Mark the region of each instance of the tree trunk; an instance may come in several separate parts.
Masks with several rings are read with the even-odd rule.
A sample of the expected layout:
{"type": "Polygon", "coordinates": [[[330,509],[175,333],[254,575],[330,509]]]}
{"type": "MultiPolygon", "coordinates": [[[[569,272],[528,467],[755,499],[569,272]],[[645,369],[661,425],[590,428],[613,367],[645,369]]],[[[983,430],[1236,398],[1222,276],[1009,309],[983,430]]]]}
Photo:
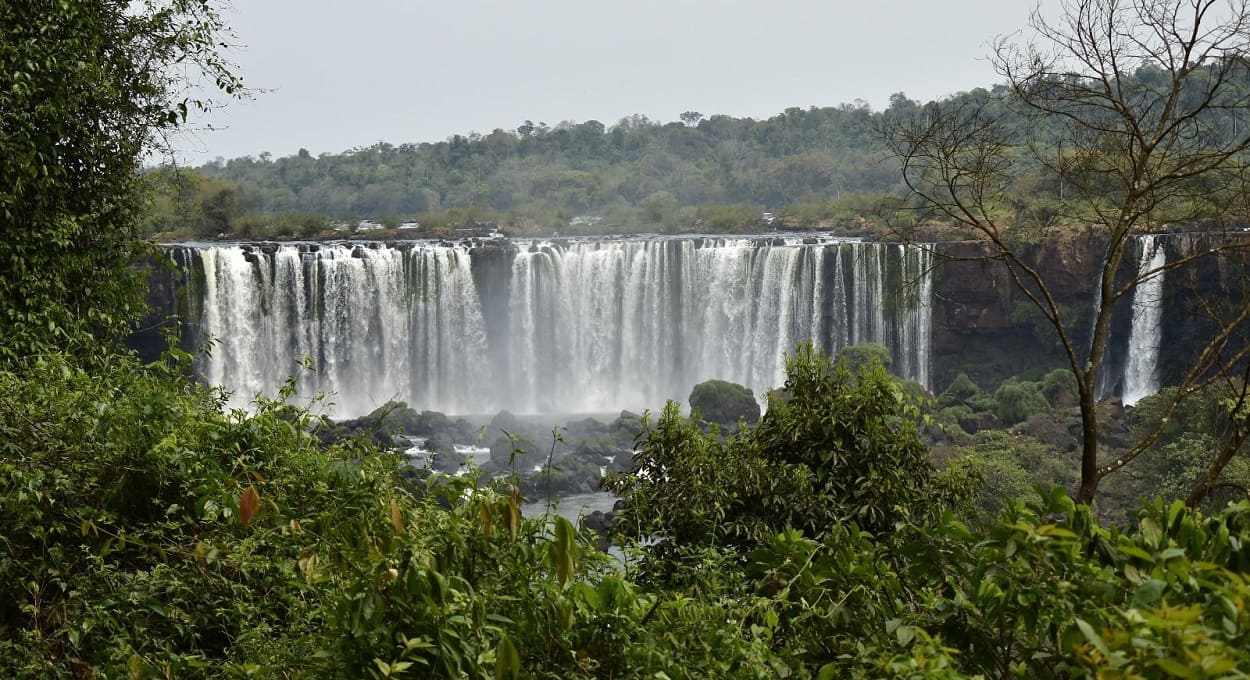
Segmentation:
{"type": "Polygon", "coordinates": [[[1093,501],[1101,478],[1099,473],[1098,458],[1098,431],[1096,403],[1093,389],[1087,385],[1081,385],[1080,401],[1082,436],[1081,478],[1080,485],[1074,499],[1078,503],[1089,504],[1093,501]]]}

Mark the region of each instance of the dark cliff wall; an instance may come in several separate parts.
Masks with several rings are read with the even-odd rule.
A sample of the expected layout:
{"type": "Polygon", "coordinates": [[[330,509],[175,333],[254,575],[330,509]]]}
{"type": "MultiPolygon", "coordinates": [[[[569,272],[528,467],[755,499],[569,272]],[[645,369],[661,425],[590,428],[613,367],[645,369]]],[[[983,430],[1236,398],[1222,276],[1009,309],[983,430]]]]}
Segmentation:
{"type": "Polygon", "coordinates": [[[179,301],[185,298],[186,285],[184,272],[166,259],[152,258],[143,260],[137,265],[145,272],[147,285],[142,294],[151,311],[136,325],[136,331],[125,341],[128,347],[138,353],[143,360],[148,362],[156,360],[167,347],[166,331],[175,330],[179,312],[179,301]]]}
{"type": "MultiPolygon", "coordinates": [[[[1035,379],[1051,369],[1069,366],[1057,335],[1013,280],[1004,262],[990,257],[991,249],[981,242],[943,243],[934,288],[933,340],[934,390],[941,391],[962,370],[986,389],[1013,375],[1035,379]]],[[[1250,284],[1245,278],[1250,256],[1246,249],[1227,251],[1229,243],[1247,244],[1250,234],[1236,232],[1216,235],[1170,234],[1160,236],[1169,264],[1189,256],[1197,259],[1190,264],[1167,272],[1164,279],[1162,340],[1159,361],[1161,385],[1176,384],[1193,360],[1194,353],[1217,331],[1211,315],[1233,311],[1245,304],[1250,284]]],[[[1039,272],[1064,314],[1073,342],[1084,349],[1089,341],[1098,279],[1107,245],[1092,235],[1075,236],[1047,238],[1042,244],[1025,250],[1025,262],[1039,272]]],[[[1104,368],[1108,391],[1115,393],[1125,363],[1132,320],[1132,293],[1116,303],[1104,368]]],[[[1137,254],[1131,250],[1116,275],[1118,287],[1137,274],[1137,254]]],[[[1238,348],[1247,342],[1243,334],[1235,334],[1230,345],[1238,348]]]]}
{"type": "MultiPolygon", "coordinates": [[[[960,372],[965,372],[977,383],[989,389],[1008,376],[1040,377],[1044,372],[1067,363],[1057,336],[1014,279],[1004,261],[993,258],[989,247],[978,242],[943,243],[934,290],[933,337],[934,389],[940,391],[960,372]]],[[[1084,240],[1055,241],[1027,252],[1027,263],[1038,270],[1058,302],[1077,322],[1072,325],[1083,342],[1087,342],[1088,328],[1079,319],[1089,317],[1094,299],[1102,245],[1084,240]]]]}

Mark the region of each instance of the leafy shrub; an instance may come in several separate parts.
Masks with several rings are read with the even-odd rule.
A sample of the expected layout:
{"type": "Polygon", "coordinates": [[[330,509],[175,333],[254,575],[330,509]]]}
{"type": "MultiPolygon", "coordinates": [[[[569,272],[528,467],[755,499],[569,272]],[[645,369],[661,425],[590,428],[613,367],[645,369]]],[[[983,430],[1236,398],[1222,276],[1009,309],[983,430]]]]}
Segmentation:
{"type": "Polygon", "coordinates": [[[892,363],[892,357],[888,348],[878,343],[860,343],[846,347],[839,352],[837,359],[845,364],[847,369],[852,373],[856,373],[875,363],[888,370],[892,363]]]}
{"type": "Polygon", "coordinates": [[[0,674],[10,677],[304,676],[309,677],[839,677],[1094,676],[1111,671],[1157,677],[1183,667],[1249,669],[1250,503],[1208,517],[1164,503],[1149,505],[1132,534],[1101,528],[1058,487],[1027,504],[1014,500],[982,524],[964,525],[948,512],[982,479],[1010,494],[1026,483],[1016,468],[1059,476],[1044,448],[1002,433],[982,434],[970,454],[935,477],[915,433],[920,411],[877,365],[854,376],[806,347],[789,360],[786,401],[776,401],[757,427],[719,441],[669,406],[642,444],[638,475],[619,481],[630,502],[634,535],[666,537],[647,545],[648,559],[624,574],[561,518],[523,519],[519,490],[482,486],[471,476],[408,481],[399,456],[382,454],[362,439],[324,446],[312,431],[320,423],[305,410],[262,399],[254,415],[222,411],[222,394],[184,380],[185,356],[145,367],[124,356],[100,357],[90,370],[52,353],[0,370],[0,576],[0,674]]]}
{"type": "Polygon", "coordinates": [[[974,413],[970,407],[960,404],[939,409],[936,413],[932,414],[933,422],[944,432],[949,435],[956,436],[965,434],[964,430],[959,420],[970,416],[974,413]]]}
{"type": "Polygon", "coordinates": [[[1009,426],[1026,420],[1031,415],[1045,411],[1049,408],[1038,383],[1024,382],[1019,381],[1014,378],[1010,378],[1001,384],[994,394],[994,399],[996,403],[995,413],[1002,423],[1009,426]]]}
{"type": "Polygon", "coordinates": [[[1149,493],[1168,502],[1183,500],[1199,477],[1206,472],[1211,455],[1218,447],[1209,434],[1198,432],[1184,433],[1165,445],[1148,452],[1140,471],[1151,480],[1149,493]]]}
{"type": "Polygon", "coordinates": [[[985,393],[965,372],[960,372],[946,389],[939,396],[938,402],[940,406],[948,406],[958,404],[968,404],[976,397],[985,393]]]}
{"type": "Polygon", "coordinates": [[[958,447],[955,452],[956,458],[973,462],[985,480],[975,495],[976,504],[989,514],[997,513],[1014,500],[1033,497],[1037,488],[1058,484],[1066,487],[1075,483],[1078,477],[1074,464],[1040,442],[1029,437],[991,430],[976,433],[970,445],[958,447]]]}
{"type": "Polygon", "coordinates": [[[867,531],[884,532],[913,513],[922,514],[928,501],[931,466],[917,433],[920,409],[906,397],[899,384],[875,364],[853,374],[806,344],[787,360],[786,399],[772,399],[768,411],[755,429],[739,432],[723,442],[706,434],[693,422],[680,417],[676,404],[669,403],[655,427],[648,431],[634,459],[634,473],[614,481],[614,487],[626,498],[636,531],[669,536],[677,543],[690,545],[719,544],[750,548],[784,527],[795,527],[816,535],[839,523],[853,520],[867,531]]]}
{"type": "Polygon", "coordinates": [[[1177,387],[1165,387],[1155,394],[1143,398],[1131,408],[1131,427],[1135,436],[1142,437],[1162,422],[1163,427],[1157,444],[1164,445],[1189,432],[1219,433],[1226,425],[1227,411],[1221,404],[1222,391],[1220,385],[1211,385],[1183,396],[1169,416],[1167,412],[1169,404],[1177,397],[1177,387]]]}
{"type": "Polygon", "coordinates": [[[1062,368],[1057,368],[1045,374],[1041,382],[1041,391],[1043,396],[1049,404],[1057,406],[1063,404],[1073,405],[1078,403],[1078,398],[1076,381],[1070,369],[1062,368]]]}
{"type": "Polygon", "coordinates": [[[308,430],[309,416],[276,402],[261,402],[258,414],[223,413],[223,395],[185,380],[181,363],[140,366],[127,356],[114,356],[90,372],[55,354],[44,354],[25,366],[0,370],[0,520],[7,527],[0,557],[4,607],[0,613],[0,674],[7,676],[51,676],[70,657],[110,674],[192,675],[253,666],[296,669],[306,667],[313,640],[307,635],[325,593],[302,589],[301,563],[333,544],[340,550],[385,521],[378,502],[393,495],[395,459],[357,448],[335,447],[324,453],[308,430]]]}
{"type": "Polygon", "coordinates": [[[1207,518],[1176,504],[1147,506],[1134,533],[1102,529],[1092,520],[1087,507],[1077,506],[1056,486],[1035,501],[1011,503],[982,530],[972,531],[948,514],[930,527],[907,526],[892,536],[875,539],[846,527],[836,527],[827,536],[810,538],[788,531],[750,554],[747,575],[772,608],[773,636],[801,654],[809,669],[825,677],[1204,677],[1188,668],[1200,668],[1209,676],[1237,677],[1237,671],[1250,667],[1250,613],[1244,605],[1250,588],[1244,575],[1250,560],[1244,537],[1250,536],[1250,504],[1244,503],[1207,518]],[[933,670],[914,675],[916,667],[933,670]]]}

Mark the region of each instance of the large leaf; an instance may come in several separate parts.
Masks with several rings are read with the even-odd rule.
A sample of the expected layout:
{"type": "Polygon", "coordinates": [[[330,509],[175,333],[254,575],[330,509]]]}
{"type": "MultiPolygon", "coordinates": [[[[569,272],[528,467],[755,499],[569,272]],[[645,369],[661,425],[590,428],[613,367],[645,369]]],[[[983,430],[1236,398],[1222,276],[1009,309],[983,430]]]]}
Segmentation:
{"type": "Polygon", "coordinates": [[[246,528],[259,512],[260,506],[260,501],[259,494],[254,486],[249,486],[241,495],[239,503],[239,519],[246,528]]]}

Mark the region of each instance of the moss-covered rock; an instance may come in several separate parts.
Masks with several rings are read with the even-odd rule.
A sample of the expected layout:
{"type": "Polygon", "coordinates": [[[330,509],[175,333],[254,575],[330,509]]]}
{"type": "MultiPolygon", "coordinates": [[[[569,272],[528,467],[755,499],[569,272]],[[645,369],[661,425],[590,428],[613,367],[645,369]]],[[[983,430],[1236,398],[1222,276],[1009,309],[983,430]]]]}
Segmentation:
{"type": "Polygon", "coordinates": [[[529,469],[544,459],[543,450],[531,440],[523,436],[515,436],[510,437],[501,435],[490,445],[490,457],[488,465],[492,470],[500,471],[508,469],[514,465],[518,471],[529,469]]]}
{"type": "Polygon", "coordinates": [[[641,434],[643,430],[640,415],[629,411],[623,410],[616,420],[609,425],[609,434],[619,445],[632,448],[635,441],[641,434]]]}
{"type": "Polygon", "coordinates": [[[722,380],[709,380],[696,385],[688,399],[693,414],[706,421],[730,427],[742,421],[752,424],[758,421],[761,413],[759,405],[749,388],[722,380]]]}

